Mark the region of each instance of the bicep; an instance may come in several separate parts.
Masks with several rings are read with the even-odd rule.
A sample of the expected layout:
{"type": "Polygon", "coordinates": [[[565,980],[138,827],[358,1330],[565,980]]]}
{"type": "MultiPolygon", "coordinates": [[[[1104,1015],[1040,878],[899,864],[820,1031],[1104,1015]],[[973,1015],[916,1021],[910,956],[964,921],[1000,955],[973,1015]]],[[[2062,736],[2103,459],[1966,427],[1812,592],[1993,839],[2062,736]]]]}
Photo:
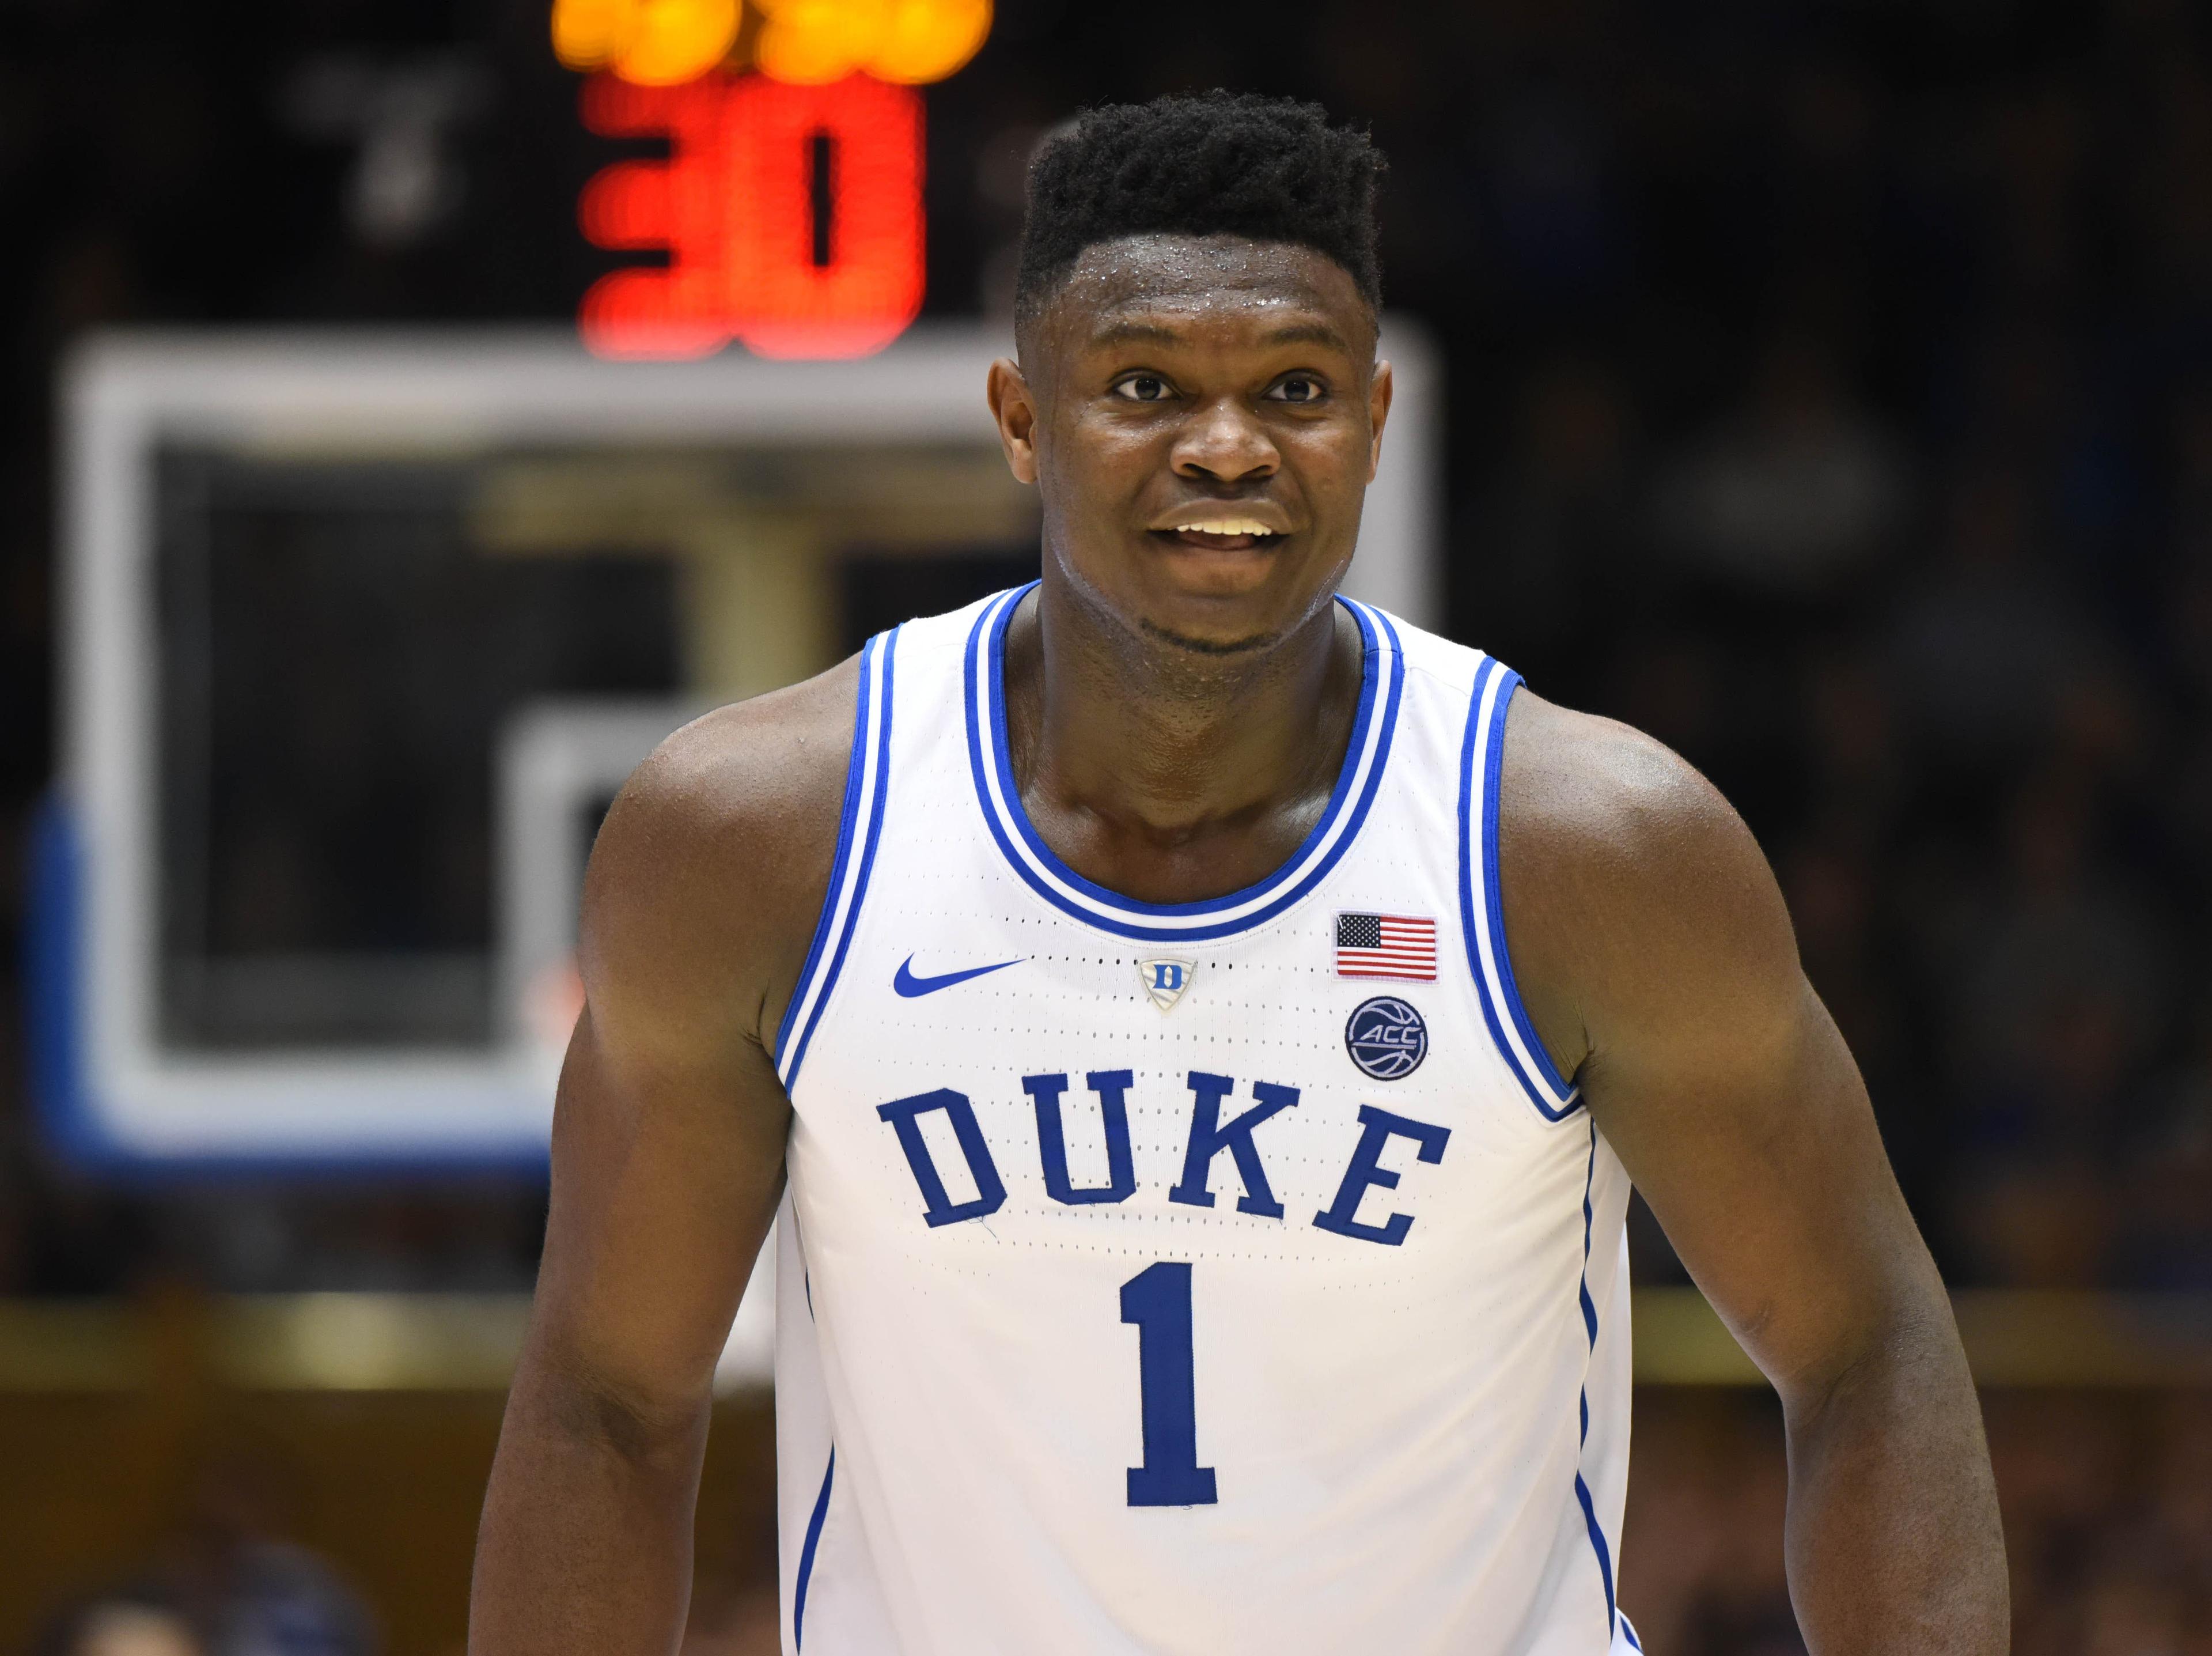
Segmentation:
{"type": "Polygon", "coordinates": [[[554,1111],[552,1188],[532,1349],[604,1391],[653,1410],[700,1403],[781,1190],[789,1105],[762,1041],[769,984],[780,980],[797,899],[781,887],[757,824],[681,763],[654,761],[625,789],[602,828],[586,876],[579,955],[586,1001],[564,1062],[554,1111]]]}
{"type": "Polygon", "coordinates": [[[642,1412],[681,1409],[702,1401],[781,1190],[787,1107],[770,1066],[749,1043],[731,1060],[696,1063],[642,1058],[587,1008],[572,1039],[557,1094],[554,1122],[552,1188],[532,1337],[540,1355],[642,1412]]]}
{"type": "Polygon", "coordinates": [[[1901,1313],[1941,1288],[1887,1165],[1864,1087],[1843,1038],[1802,973],[1785,904],[1761,852],[1741,820],[1703,778],[1662,748],[1615,729],[1595,737],[1590,770],[1605,785],[1582,793],[1607,803],[1523,839],[1520,905],[1556,1014],[1583,1043],[1578,1078],[1594,1115],[1693,1277],[1778,1388],[1821,1384],[1901,1313]]]}
{"type": "Polygon", "coordinates": [[[1936,1289],[1934,1274],[1886,1160],[1865,1089],[1840,1033],[1794,964],[1765,1005],[1742,1005],[1692,1026],[1593,1062],[1586,1090],[1601,1123],[1692,1277],[1779,1391],[1825,1385],[1916,1300],[1936,1289]]]}

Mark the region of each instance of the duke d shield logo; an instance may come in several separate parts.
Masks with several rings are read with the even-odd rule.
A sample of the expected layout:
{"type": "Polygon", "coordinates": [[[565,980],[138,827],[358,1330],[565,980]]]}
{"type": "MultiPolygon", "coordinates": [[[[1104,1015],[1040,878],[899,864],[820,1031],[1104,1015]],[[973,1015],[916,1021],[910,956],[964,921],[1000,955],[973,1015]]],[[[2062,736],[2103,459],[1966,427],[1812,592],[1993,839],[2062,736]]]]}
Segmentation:
{"type": "Polygon", "coordinates": [[[1188,987],[1195,970],[1194,962],[1171,959],[1139,961],[1138,967],[1140,978],[1148,995],[1155,1005],[1164,1013],[1175,1006],[1188,987]]]}

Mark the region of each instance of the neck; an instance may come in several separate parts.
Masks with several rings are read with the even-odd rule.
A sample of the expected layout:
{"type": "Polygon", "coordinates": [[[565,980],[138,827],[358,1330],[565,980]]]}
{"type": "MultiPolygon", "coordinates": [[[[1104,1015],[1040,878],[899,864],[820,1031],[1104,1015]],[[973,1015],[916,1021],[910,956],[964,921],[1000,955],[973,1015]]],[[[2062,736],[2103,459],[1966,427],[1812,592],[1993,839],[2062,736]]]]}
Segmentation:
{"type": "Polygon", "coordinates": [[[1219,896],[1262,879],[1295,850],[1325,807],[1342,764],[1358,700],[1364,664],[1358,626],[1329,600],[1281,637],[1228,654],[1208,653],[1133,625],[1054,570],[1007,630],[1005,691],[1010,746],[1018,784],[1033,825],[1063,861],[1089,879],[1139,900],[1171,903],[1219,896]]]}

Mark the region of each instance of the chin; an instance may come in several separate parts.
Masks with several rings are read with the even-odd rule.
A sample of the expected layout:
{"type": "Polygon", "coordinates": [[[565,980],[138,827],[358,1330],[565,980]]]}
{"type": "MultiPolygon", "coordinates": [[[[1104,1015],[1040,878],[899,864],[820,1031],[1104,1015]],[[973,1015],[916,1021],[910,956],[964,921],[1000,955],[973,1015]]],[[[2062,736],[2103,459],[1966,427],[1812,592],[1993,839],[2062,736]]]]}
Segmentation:
{"type": "Polygon", "coordinates": [[[1290,548],[1215,550],[1164,546],[1148,537],[1134,546],[1117,548],[1105,558],[1060,559],[1075,586],[1142,636],[1206,655],[1238,654],[1265,648],[1283,639],[1327,603],[1337,583],[1330,573],[1311,571],[1293,559],[1290,548]]]}
{"type": "Polygon", "coordinates": [[[1267,584],[1206,582],[1149,593],[1133,617],[1146,636],[1205,654],[1239,654],[1271,646],[1294,628],[1304,607],[1267,584]]]}

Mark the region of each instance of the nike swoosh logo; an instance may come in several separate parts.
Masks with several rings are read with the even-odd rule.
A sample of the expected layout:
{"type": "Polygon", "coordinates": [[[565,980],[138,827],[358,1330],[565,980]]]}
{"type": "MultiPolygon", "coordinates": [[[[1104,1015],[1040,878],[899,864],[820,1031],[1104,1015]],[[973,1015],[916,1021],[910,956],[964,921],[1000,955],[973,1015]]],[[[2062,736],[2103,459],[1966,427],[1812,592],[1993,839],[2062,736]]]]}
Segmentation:
{"type": "Polygon", "coordinates": [[[892,987],[900,996],[909,998],[919,997],[1020,963],[1018,959],[956,971],[934,977],[916,977],[911,971],[912,955],[896,969],[892,987]]]}

